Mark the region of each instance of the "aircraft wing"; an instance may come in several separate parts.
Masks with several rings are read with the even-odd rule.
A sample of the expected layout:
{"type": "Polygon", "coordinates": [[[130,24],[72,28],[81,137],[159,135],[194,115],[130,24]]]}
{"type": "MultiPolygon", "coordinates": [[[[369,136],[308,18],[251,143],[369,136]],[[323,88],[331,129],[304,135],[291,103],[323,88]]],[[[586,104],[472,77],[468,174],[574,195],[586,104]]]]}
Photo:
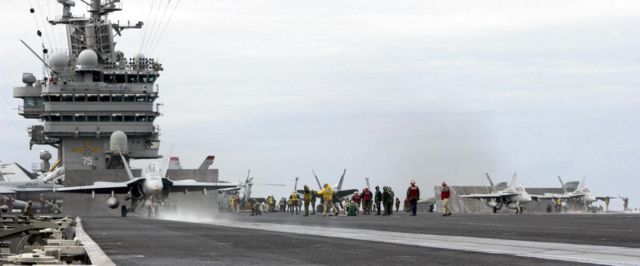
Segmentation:
{"type": "Polygon", "coordinates": [[[255,202],[261,203],[266,201],[266,199],[264,198],[255,198],[253,197],[249,199],[255,202]]]}
{"type": "Polygon", "coordinates": [[[519,194],[517,193],[492,193],[488,194],[474,194],[462,195],[459,197],[465,198],[482,199],[486,199],[501,198],[507,196],[513,196],[519,194]]]}
{"type": "MultiPolygon", "coordinates": [[[[218,189],[219,192],[223,192],[234,191],[240,190],[242,187],[240,186],[236,186],[238,187],[234,187],[226,188],[218,189]]],[[[229,183],[225,183],[223,184],[227,184],[229,183]]]]}
{"type": "Polygon", "coordinates": [[[81,186],[63,187],[54,189],[55,192],[72,193],[89,193],[106,194],[110,194],[112,191],[118,194],[122,194],[130,192],[130,187],[135,184],[140,182],[144,182],[144,178],[136,178],[125,182],[96,182],[92,185],[86,186],[81,186]]]}
{"type": "Polygon", "coordinates": [[[542,199],[567,199],[571,198],[571,196],[560,194],[546,193],[543,195],[529,195],[533,198],[542,199]]]}
{"type": "Polygon", "coordinates": [[[0,186],[0,194],[15,194],[16,192],[13,188],[2,186],[0,186]]]}
{"type": "Polygon", "coordinates": [[[615,199],[620,197],[615,197],[603,196],[605,197],[598,196],[600,197],[596,197],[596,200],[605,201],[607,199],[615,199]]]}
{"type": "Polygon", "coordinates": [[[175,192],[196,191],[213,190],[224,189],[233,189],[240,186],[238,184],[230,183],[222,183],[204,182],[200,182],[193,180],[183,180],[175,181],[164,179],[171,183],[167,186],[171,192],[175,192]]]}
{"type": "Polygon", "coordinates": [[[36,187],[31,187],[33,188],[0,188],[0,194],[12,194],[10,193],[5,193],[5,189],[7,189],[13,191],[13,193],[20,192],[49,192],[54,190],[53,186],[48,188],[44,187],[40,188],[36,187]]]}
{"type": "Polygon", "coordinates": [[[335,193],[335,197],[340,198],[346,197],[347,196],[351,196],[349,195],[353,194],[359,190],[355,189],[348,189],[346,190],[342,190],[338,191],[335,193]]]}

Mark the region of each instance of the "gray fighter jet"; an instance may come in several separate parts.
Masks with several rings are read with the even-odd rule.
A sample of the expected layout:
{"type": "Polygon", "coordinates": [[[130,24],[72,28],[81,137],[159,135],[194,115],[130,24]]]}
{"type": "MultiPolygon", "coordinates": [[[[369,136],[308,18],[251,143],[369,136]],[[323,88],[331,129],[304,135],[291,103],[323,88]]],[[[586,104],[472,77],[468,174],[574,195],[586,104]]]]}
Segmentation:
{"type": "Polygon", "coordinates": [[[50,192],[57,187],[62,187],[54,180],[61,175],[59,174],[64,172],[64,169],[58,168],[44,174],[35,174],[28,171],[18,163],[4,163],[0,165],[0,209],[5,212],[10,212],[16,209],[23,210],[27,205],[29,199],[40,198],[31,205],[35,208],[40,208],[44,205],[52,207],[59,210],[59,206],[55,203],[46,200],[44,196],[46,192],[50,192]]]}
{"type": "Polygon", "coordinates": [[[493,182],[487,172],[486,175],[492,187],[492,193],[484,194],[477,194],[461,195],[460,198],[470,198],[484,201],[488,207],[493,208],[493,212],[495,213],[503,207],[516,210],[516,213],[522,213],[525,204],[533,200],[538,200],[538,196],[528,194],[523,186],[517,185],[517,174],[514,173],[511,181],[505,189],[493,192],[494,187],[493,182]]]}
{"type": "Polygon", "coordinates": [[[557,177],[562,187],[564,193],[562,194],[545,193],[538,198],[542,199],[546,199],[553,200],[560,199],[564,205],[566,205],[566,201],[571,200],[582,201],[585,206],[585,210],[588,210],[592,203],[598,200],[605,201],[608,209],[608,204],[610,199],[618,198],[619,197],[603,196],[598,196],[594,195],[586,185],[586,176],[581,180],[575,190],[571,192],[567,191],[565,184],[560,176],[557,177]]]}
{"type": "Polygon", "coordinates": [[[265,198],[251,198],[252,190],[253,185],[273,186],[278,186],[283,187],[287,185],[282,184],[260,183],[253,183],[254,177],[250,176],[251,170],[248,170],[247,176],[244,181],[240,181],[237,187],[228,188],[220,189],[219,192],[238,194],[240,201],[241,206],[244,206],[246,201],[252,200],[256,201],[261,202],[265,201],[265,198]]]}
{"type": "Polygon", "coordinates": [[[171,193],[180,192],[199,191],[206,195],[208,190],[215,190],[225,188],[237,187],[239,184],[227,183],[218,183],[200,182],[193,180],[184,180],[174,181],[164,176],[156,163],[151,163],[143,171],[142,176],[138,177],[133,176],[130,168],[123,155],[120,152],[120,157],[124,163],[125,169],[129,177],[129,181],[123,182],[96,182],[92,185],[88,186],[79,186],[59,188],[54,191],[61,192],[74,193],[111,194],[106,203],[112,209],[118,208],[120,203],[115,194],[127,194],[127,199],[131,199],[131,206],[128,210],[126,206],[122,206],[122,216],[126,216],[127,212],[133,212],[141,202],[148,212],[148,216],[154,216],[157,214],[158,206],[164,204],[166,199],[171,193]]]}
{"type": "MultiPolygon", "coordinates": [[[[346,174],[346,169],[344,169],[339,181],[339,183],[333,185],[334,191],[333,201],[339,203],[340,200],[346,197],[348,197],[358,191],[358,189],[342,189],[343,182],[346,174]]],[[[323,185],[321,183],[319,178],[316,174],[314,170],[312,170],[312,172],[317,182],[320,191],[321,190],[323,189],[323,185]]]]}

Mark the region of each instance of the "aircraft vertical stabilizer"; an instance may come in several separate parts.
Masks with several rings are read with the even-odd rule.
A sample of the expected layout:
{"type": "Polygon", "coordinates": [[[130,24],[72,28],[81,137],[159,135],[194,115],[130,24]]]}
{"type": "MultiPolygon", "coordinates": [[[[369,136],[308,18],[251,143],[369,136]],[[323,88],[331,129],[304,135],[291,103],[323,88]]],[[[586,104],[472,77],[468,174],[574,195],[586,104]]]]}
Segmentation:
{"type": "Polygon", "coordinates": [[[206,157],[206,158],[199,167],[198,169],[201,170],[205,170],[209,168],[213,163],[215,158],[215,156],[211,155],[209,156],[206,157]]]}
{"type": "Polygon", "coordinates": [[[319,179],[314,170],[312,170],[312,172],[317,182],[319,189],[322,190],[323,188],[323,187],[319,179]]]}
{"type": "Polygon", "coordinates": [[[345,174],[346,176],[346,171],[347,169],[345,168],[338,184],[338,185],[337,189],[340,190],[342,190],[342,185],[344,180],[345,174]]]}
{"type": "Polygon", "coordinates": [[[583,190],[586,186],[586,177],[585,175],[579,184],[577,188],[577,190],[583,190]]]}
{"type": "Polygon", "coordinates": [[[511,181],[509,185],[510,188],[514,188],[515,189],[517,185],[517,173],[514,173],[514,174],[511,181]]]}
{"type": "Polygon", "coordinates": [[[491,186],[491,187],[495,187],[494,183],[491,178],[489,174],[488,173],[487,171],[486,173],[485,173],[488,180],[491,186]]]}
{"type": "Polygon", "coordinates": [[[560,176],[558,176],[558,179],[560,183],[563,190],[564,195],[565,194],[568,194],[568,192],[564,183],[560,176]]]}
{"type": "Polygon", "coordinates": [[[133,175],[131,170],[127,161],[123,155],[120,151],[118,151],[119,155],[120,155],[121,159],[126,171],[129,178],[129,180],[131,180],[135,179],[134,175],[133,175]]]}

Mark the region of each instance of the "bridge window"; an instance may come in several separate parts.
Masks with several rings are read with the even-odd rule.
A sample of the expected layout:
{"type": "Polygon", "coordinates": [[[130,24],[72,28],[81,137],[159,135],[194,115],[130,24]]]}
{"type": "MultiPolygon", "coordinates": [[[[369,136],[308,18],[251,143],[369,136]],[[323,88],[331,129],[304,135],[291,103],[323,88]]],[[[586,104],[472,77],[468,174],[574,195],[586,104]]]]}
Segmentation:
{"type": "Polygon", "coordinates": [[[122,115],[113,115],[112,118],[112,122],[122,122],[123,120],[123,119],[122,115]]]}
{"type": "Polygon", "coordinates": [[[54,115],[50,116],[50,121],[54,122],[58,122],[61,121],[61,117],[58,115],[54,115]]]}
{"type": "Polygon", "coordinates": [[[75,121],[78,122],[84,122],[86,121],[86,117],[83,115],[76,115],[75,117],[75,121]]]}
{"type": "Polygon", "coordinates": [[[44,99],[40,97],[28,97],[24,99],[24,106],[27,107],[38,107],[43,105],[44,99]]]}
{"type": "Polygon", "coordinates": [[[79,94],[81,95],[75,95],[75,101],[78,102],[85,102],[86,100],[86,96],[84,95],[79,94]]]}
{"type": "Polygon", "coordinates": [[[138,81],[138,75],[134,74],[129,74],[127,77],[127,82],[130,83],[137,83],[138,81]]]}
{"type": "Polygon", "coordinates": [[[69,115],[63,115],[62,118],[62,122],[72,122],[74,121],[74,117],[69,115]]]}
{"type": "Polygon", "coordinates": [[[115,81],[115,75],[113,74],[105,74],[104,77],[104,82],[107,83],[114,83],[115,81]]]}
{"type": "Polygon", "coordinates": [[[100,123],[101,122],[109,122],[111,121],[111,117],[107,115],[103,115],[99,116],[100,123]]]}
{"type": "Polygon", "coordinates": [[[111,97],[113,102],[122,102],[123,100],[123,96],[121,95],[112,95],[112,97],[111,97]]]}
{"type": "Polygon", "coordinates": [[[147,96],[143,95],[137,95],[136,98],[136,102],[145,102],[147,100],[147,96]]]}
{"type": "Polygon", "coordinates": [[[118,83],[125,83],[126,81],[126,76],[123,74],[116,74],[115,77],[115,82],[118,83]]]}
{"type": "Polygon", "coordinates": [[[124,122],[134,122],[135,120],[134,116],[130,115],[126,115],[125,117],[124,115],[124,122]]]}
{"type": "Polygon", "coordinates": [[[54,102],[60,102],[61,98],[60,95],[50,95],[49,96],[48,95],[49,101],[54,102]]]}
{"type": "Polygon", "coordinates": [[[148,83],[152,83],[156,80],[157,76],[155,75],[149,75],[148,78],[148,83]]]}
{"type": "Polygon", "coordinates": [[[125,95],[124,98],[124,102],[134,102],[135,100],[135,96],[133,95],[125,95]]]}
{"type": "Polygon", "coordinates": [[[98,116],[92,115],[90,115],[86,117],[86,121],[89,122],[97,122],[98,120],[98,116]]]}
{"type": "Polygon", "coordinates": [[[69,94],[66,94],[62,96],[62,101],[65,102],[73,102],[73,95],[69,94]]]}
{"type": "Polygon", "coordinates": [[[101,73],[99,72],[93,72],[93,82],[100,82],[101,80],[101,73]]]}
{"type": "Polygon", "coordinates": [[[153,122],[155,120],[155,116],[148,116],[147,120],[149,121],[147,122],[153,122]]]}
{"type": "Polygon", "coordinates": [[[103,94],[99,96],[99,101],[102,102],[109,102],[111,101],[111,97],[112,96],[103,94]]]}

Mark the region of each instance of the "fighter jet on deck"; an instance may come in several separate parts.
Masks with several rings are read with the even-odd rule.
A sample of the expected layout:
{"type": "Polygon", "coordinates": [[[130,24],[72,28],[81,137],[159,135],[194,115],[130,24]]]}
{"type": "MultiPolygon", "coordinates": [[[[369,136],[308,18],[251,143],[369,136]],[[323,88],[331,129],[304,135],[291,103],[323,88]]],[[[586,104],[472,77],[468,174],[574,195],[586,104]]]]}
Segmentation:
{"type": "Polygon", "coordinates": [[[547,199],[551,200],[560,199],[564,204],[568,200],[575,200],[584,202],[585,206],[585,209],[588,209],[590,205],[594,202],[598,200],[605,201],[607,205],[609,200],[618,197],[602,196],[597,196],[593,195],[588,187],[586,187],[586,176],[578,184],[575,190],[571,192],[567,191],[565,184],[560,176],[557,177],[562,187],[564,193],[562,194],[545,193],[545,194],[538,197],[541,199],[547,199]]]}
{"type": "MultiPolygon", "coordinates": [[[[334,192],[333,200],[334,202],[338,202],[343,198],[351,195],[358,191],[358,189],[342,189],[342,185],[346,174],[346,169],[344,169],[343,172],[342,176],[341,176],[338,184],[334,184],[333,186],[334,192]]],[[[313,169],[312,172],[317,182],[319,189],[322,190],[323,186],[320,181],[320,180],[313,169]]]]}
{"type": "Polygon", "coordinates": [[[23,210],[27,205],[27,199],[39,198],[39,200],[33,202],[33,207],[39,209],[43,206],[50,206],[59,211],[59,206],[45,199],[44,192],[51,192],[54,187],[63,187],[57,183],[57,178],[64,174],[64,168],[60,167],[43,174],[35,174],[28,171],[18,163],[2,163],[0,167],[0,209],[11,212],[13,208],[23,210]]]}
{"type": "Polygon", "coordinates": [[[244,181],[240,181],[236,187],[220,189],[219,192],[233,193],[237,193],[240,200],[241,206],[244,206],[247,201],[251,199],[261,202],[265,200],[265,198],[251,198],[252,189],[253,185],[275,186],[279,186],[283,187],[287,185],[281,184],[259,183],[253,183],[254,177],[250,176],[251,169],[249,169],[246,177],[244,181]]]}
{"type": "MultiPolygon", "coordinates": [[[[170,170],[179,170],[183,169],[180,162],[179,157],[175,156],[171,156],[169,160],[167,169],[170,170]]],[[[213,163],[215,158],[215,156],[211,155],[206,157],[206,158],[201,164],[198,168],[198,170],[205,170],[209,168],[213,163]]],[[[167,173],[168,172],[165,172],[165,177],[167,173]]]]}
{"type": "Polygon", "coordinates": [[[492,193],[486,194],[472,194],[459,196],[463,198],[471,198],[484,201],[487,206],[493,209],[494,213],[506,206],[507,208],[516,210],[516,213],[522,213],[524,209],[524,205],[533,200],[531,199],[537,200],[537,196],[528,194],[523,186],[517,185],[517,175],[515,172],[511,181],[505,189],[495,192],[493,191],[495,188],[491,179],[488,173],[485,173],[492,187],[492,193]]]}
{"type": "Polygon", "coordinates": [[[88,186],[79,186],[59,188],[54,191],[61,192],[74,193],[111,194],[106,203],[109,207],[113,209],[117,208],[120,204],[116,194],[127,194],[127,198],[131,200],[131,207],[127,210],[126,206],[122,206],[122,215],[125,216],[129,212],[133,212],[142,201],[143,207],[147,208],[149,216],[156,216],[158,205],[163,205],[166,198],[172,193],[179,192],[200,191],[206,195],[208,190],[213,190],[238,186],[238,184],[228,183],[218,183],[198,182],[194,180],[186,180],[174,181],[166,177],[160,170],[156,163],[151,163],[144,169],[141,177],[134,177],[130,168],[123,155],[120,153],[126,171],[129,177],[129,181],[123,182],[96,182],[92,185],[88,186]]]}

